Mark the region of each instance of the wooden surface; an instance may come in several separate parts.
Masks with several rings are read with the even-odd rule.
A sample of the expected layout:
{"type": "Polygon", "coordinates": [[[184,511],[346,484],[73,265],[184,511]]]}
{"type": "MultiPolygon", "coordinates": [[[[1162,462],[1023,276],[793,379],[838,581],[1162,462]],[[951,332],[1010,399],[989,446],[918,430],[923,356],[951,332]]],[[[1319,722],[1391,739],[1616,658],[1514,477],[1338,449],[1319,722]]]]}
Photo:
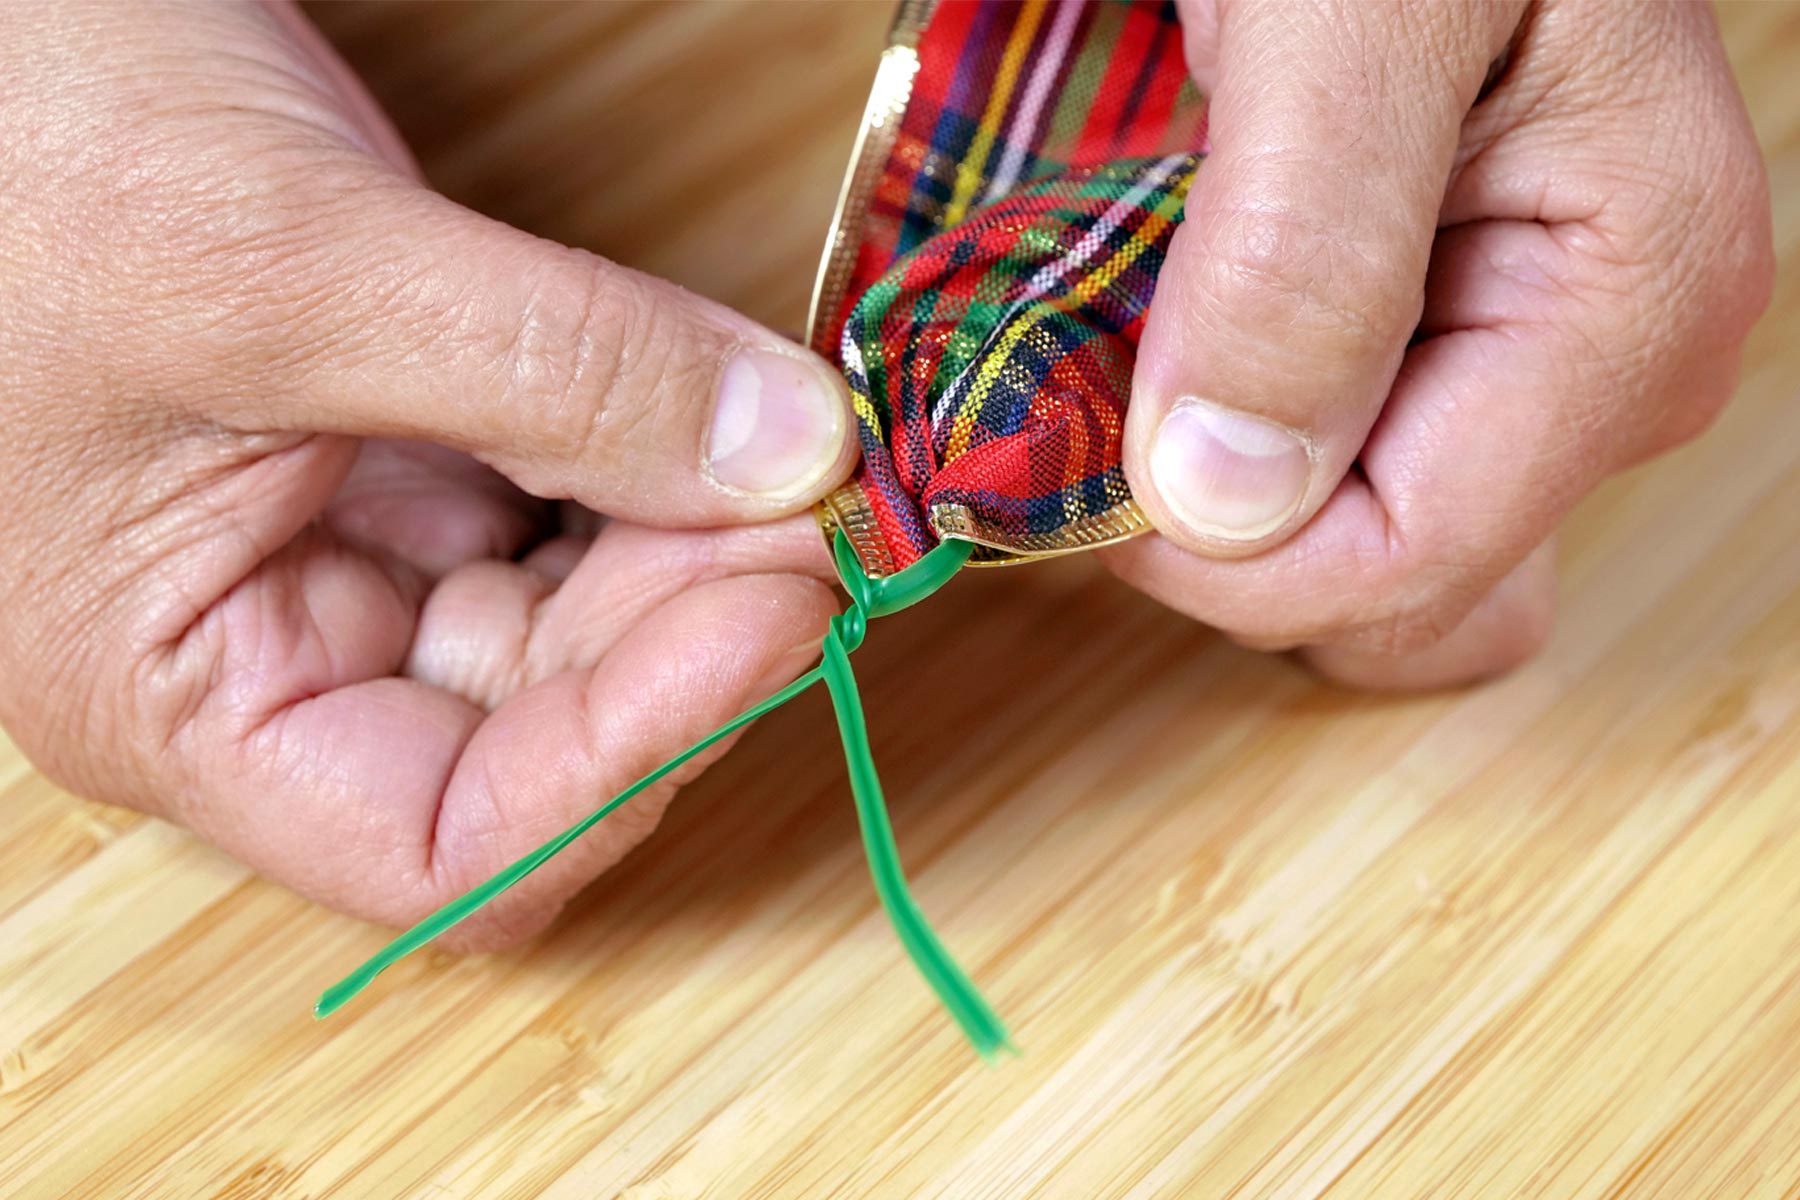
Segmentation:
{"type": "MultiPolygon", "coordinates": [[[[1026,1055],[995,1070],[976,1062],[903,959],[870,892],[836,747],[817,696],[770,719],[676,806],[659,835],[578,902],[550,939],[510,956],[412,959],[336,1020],[314,1024],[309,999],[388,935],[306,905],[165,825],[62,796],[0,745],[0,1195],[24,1197],[1076,1197],[1800,1197],[1800,272],[1800,7],[1758,4],[1728,9],[1724,23],[1771,163],[1783,272],[1733,410],[1696,446],[1608,486],[1578,512],[1563,543],[1562,621],[1549,654],[1522,674],[1476,692],[1394,701],[1337,693],[1157,609],[1080,561],[977,576],[877,630],[858,660],[902,841],[924,906],[1014,1026],[1026,1055]]],[[[523,225],[669,275],[794,330],[885,18],[884,6],[658,7],[333,7],[317,14],[394,111],[436,181],[457,196],[523,225]]]]}

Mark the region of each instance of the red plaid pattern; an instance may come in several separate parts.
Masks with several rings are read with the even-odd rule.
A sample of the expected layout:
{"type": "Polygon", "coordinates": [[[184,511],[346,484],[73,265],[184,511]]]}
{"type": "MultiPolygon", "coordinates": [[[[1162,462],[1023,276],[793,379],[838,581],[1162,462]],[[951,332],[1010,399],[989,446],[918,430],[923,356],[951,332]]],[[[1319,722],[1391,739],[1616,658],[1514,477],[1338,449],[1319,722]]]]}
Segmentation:
{"type": "Polygon", "coordinates": [[[872,575],[901,570],[948,535],[980,543],[977,560],[994,561],[1066,551],[1131,535],[1145,528],[1120,468],[1123,420],[1139,333],[1186,189],[1204,153],[1206,106],[1186,76],[1179,28],[1170,3],[1034,0],[1018,3],[943,0],[931,13],[918,42],[918,70],[883,170],[854,221],[855,260],[838,304],[822,309],[814,343],[837,360],[852,388],[864,458],[856,478],[821,506],[827,528],[843,528],[872,575]]]}

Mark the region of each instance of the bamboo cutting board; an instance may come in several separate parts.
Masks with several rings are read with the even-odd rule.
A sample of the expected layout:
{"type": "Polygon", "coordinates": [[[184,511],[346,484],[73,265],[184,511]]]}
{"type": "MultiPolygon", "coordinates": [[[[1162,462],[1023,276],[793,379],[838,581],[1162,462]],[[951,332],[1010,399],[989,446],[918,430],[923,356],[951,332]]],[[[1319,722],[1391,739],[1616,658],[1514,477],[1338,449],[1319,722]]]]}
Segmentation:
{"type": "MultiPolygon", "coordinates": [[[[931,604],[882,623],[857,661],[900,835],[922,903],[1013,1026],[1025,1056],[993,1070],[978,1063],[911,973],[871,895],[837,752],[818,696],[768,719],[675,806],[657,837],[584,895],[549,938],[508,956],[412,958],[330,1023],[308,1018],[310,998],[388,935],[304,904],[166,825],[61,795],[0,744],[0,1196],[33,1198],[686,1197],[1800,1197],[1800,201],[1800,6],[1729,6],[1722,19],[1771,167],[1782,270],[1773,309],[1752,340],[1739,401],[1700,443],[1608,486],[1580,509],[1563,540],[1562,623],[1541,662],[1476,692],[1394,700],[1333,692],[1282,659],[1246,653],[1138,598],[1082,560],[967,576],[931,604]]],[[[884,5],[491,5],[424,8],[354,4],[314,12],[390,106],[438,184],[485,211],[674,278],[794,331],[888,12],[884,5]]]]}

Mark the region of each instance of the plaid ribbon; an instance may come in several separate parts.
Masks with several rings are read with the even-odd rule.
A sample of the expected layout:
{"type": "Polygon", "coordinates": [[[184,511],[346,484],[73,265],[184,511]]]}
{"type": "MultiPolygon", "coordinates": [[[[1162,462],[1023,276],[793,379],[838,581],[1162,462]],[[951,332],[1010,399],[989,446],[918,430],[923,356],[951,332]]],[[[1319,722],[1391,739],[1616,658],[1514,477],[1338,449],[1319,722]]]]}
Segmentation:
{"type": "Polygon", "coordinates": [[[857,476],[820,506],[826,530],[843,529],[870,575],[891,574],[951,536],[980,544],[974,561],[999,561],[1068,551],[1130,536],[1146,528],[1120,468],[1124,416],[1143,319],[1190,181],[1204,153],[1206,109],[1185,71],[1181,33],[1171,2],[944,0],[930,9],[917,46],[917,70],[881,174],[858,211],[844,213],[857,249],[840,297],[821,311],[814,345],[837,361],[850,386],[864,454],[857,476]]]}

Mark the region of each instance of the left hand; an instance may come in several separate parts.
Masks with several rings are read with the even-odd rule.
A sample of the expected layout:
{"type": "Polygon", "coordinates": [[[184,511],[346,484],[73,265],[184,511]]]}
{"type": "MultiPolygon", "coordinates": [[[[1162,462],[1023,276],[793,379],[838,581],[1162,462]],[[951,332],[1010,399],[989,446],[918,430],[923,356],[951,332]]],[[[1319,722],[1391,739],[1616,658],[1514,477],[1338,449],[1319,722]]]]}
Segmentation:
{"type": "MultiPolygon", "coordinates": [[[[847,475],[856,448],[842,379],[820,358],[721,306],[577,249],[533,237],[456,205],[422,182],[395,130],[296,7],[238,0],[0,4],[0,624],[0,723],[42,770],[77,792],[177,821],[271,879],[346,913],[409,925],[588,814],[607,797],[810,666],[836,602],[815,522],[799,514],[847,475]]],[[[677,786],[726,750],[717,744],[447,938],[458,946],[498,945],[541,929],[567,899],[649,833],[677,786]]]]}
{"type": "Polygon", "coordinates": [[[1184,0],[1189,67],[1212,98],[1212,154],[1195,181],[1146,325],[1126,432],[1126,475],[1161,535],[1106,551],[1110,566],[1146,592],[1254,647],[1301,650],[1316,670],[1345,682],[1376,687],[1444,686],[1507,669],[1532,653],[1548,633],[1554,583],[1550,540],[1566,512],[1609,474],[1672,448],[1702,431],[1733,393],[1739,347],[1772,290],[1771,226],[1763,165],[1708,7],[1699,4],[1445,3],[1440,0],[1184,0]]]}

